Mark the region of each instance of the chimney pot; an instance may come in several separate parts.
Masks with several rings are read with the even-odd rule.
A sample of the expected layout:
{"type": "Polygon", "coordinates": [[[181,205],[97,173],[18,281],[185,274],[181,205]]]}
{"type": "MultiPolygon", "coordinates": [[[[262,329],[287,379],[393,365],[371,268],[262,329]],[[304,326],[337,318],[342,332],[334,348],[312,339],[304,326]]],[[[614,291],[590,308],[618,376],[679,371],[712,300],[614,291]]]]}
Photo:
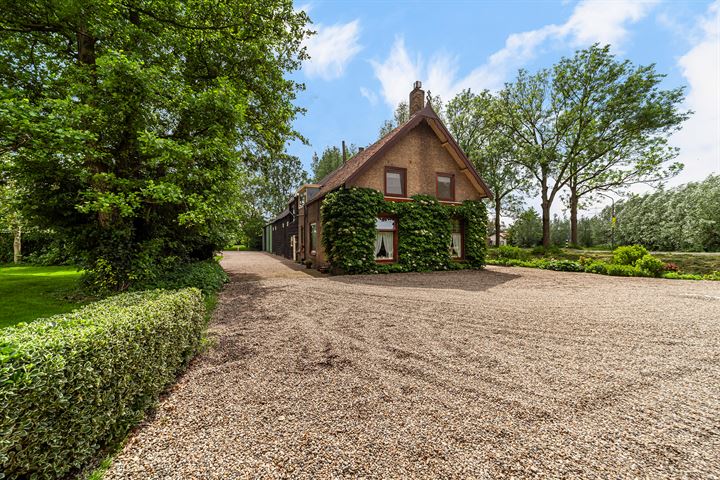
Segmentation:
{"type": "Polygon", "coordinates": [[[418,112],[424,108],[425,104],[425,93],[422,89],[422,83],[419,81],[415,81],[413,90],[410,92],[409,101],[409,112],[411,117],[418,112]]]}

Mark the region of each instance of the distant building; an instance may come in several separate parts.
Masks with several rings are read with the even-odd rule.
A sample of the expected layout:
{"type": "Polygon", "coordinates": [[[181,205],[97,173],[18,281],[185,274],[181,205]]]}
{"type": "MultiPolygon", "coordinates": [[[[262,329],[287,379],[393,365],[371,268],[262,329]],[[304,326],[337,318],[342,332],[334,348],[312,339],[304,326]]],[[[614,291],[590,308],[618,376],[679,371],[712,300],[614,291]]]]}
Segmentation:
{"type": "Polygon", "coordinates": [[[491,246],[502,246],[507,245],[507,236],[506,232],[500,232],[500,241],[499,245],[495,245],[495,242],[496,238],[495,234],[491,234],[488,238],[488,244],[491,246]]]}

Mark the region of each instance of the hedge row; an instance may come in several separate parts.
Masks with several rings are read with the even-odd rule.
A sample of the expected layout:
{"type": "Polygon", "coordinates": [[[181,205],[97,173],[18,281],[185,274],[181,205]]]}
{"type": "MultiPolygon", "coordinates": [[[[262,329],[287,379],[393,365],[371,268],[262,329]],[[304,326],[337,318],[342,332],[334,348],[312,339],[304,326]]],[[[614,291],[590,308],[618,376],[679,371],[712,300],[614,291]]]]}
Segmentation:
{"type": "Polygon", "coordinates": [[[12,478],[56,478],[65,476],[80,468],[104,447],[122,439],[129,428],[137,422],[198,350],[206,323],[205,306],[199,290],[193,288],[172,292],[158,290],[148,292],[126,293],[94,303],[74,312],[0,330],[0,402],[4,411],[0,423],[0,465],[5,476],[12,478]]]}
{"type": "Polygon", "coordinates": [[[487,217],[487,211],[483,201],[466,201],[459,205],[442,205],[436,198],[425,195],[414,195],[411,202],[399,202],[385,201],[382,194],[376,190],[364,188],[339,189],[327,195],[322,203],[323,245],[326,255],[334,270],[344,273],[376,273],[443,270],[466,268],[481,268],[485,264],[487,217]],[[398,263],[378,265],[374,257],[376,230],[376,220],[379,215],[391,215],[397,219],[398,229],[398,263]],[[464,263],[459,263],[451,259],[449,250],[452,217],[463,219],[465,229],[464,250],[464,263]]]}

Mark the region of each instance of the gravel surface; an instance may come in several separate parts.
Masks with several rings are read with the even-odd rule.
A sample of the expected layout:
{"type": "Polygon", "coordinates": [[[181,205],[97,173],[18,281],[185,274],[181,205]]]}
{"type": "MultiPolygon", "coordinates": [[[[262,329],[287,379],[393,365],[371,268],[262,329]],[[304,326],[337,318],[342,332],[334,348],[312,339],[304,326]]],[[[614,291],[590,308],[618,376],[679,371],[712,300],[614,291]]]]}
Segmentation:
{"type": "Polygon", "coordinates": [[[720,282],[696,282],[565,273],[529,269],[490,267],[486,271],[339,277],[317,276],[264,253],[232,252],[222,262],[234,279],[223,292],[210,331],[217,345],[199,357],[117,457],[105,478],[319,478],[342,477],[401,478],[450,477],[720,478],[720,282]]]}

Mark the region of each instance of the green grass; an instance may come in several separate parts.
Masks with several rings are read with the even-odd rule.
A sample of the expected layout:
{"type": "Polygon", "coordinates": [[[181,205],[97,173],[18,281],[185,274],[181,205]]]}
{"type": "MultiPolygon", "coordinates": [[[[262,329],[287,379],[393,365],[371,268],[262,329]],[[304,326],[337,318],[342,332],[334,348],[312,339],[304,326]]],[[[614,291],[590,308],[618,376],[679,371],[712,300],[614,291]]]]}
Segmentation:
{"type": "Polygon", "coordinates": [[[230,246],[226,246],[225,250],[232,251],[248,251],[252,250],[247,246],[243,245],[228,245],[230,246]]]}
{"type": "Polygon", "coordinates": [[[29,322],[40,318],[71,311],[82,304],[76,300],[69,298],[77,289],[81,273],[74,268],[65,266],[54,267],[0,265],[0,329],[21,322],[29,322]]]}

